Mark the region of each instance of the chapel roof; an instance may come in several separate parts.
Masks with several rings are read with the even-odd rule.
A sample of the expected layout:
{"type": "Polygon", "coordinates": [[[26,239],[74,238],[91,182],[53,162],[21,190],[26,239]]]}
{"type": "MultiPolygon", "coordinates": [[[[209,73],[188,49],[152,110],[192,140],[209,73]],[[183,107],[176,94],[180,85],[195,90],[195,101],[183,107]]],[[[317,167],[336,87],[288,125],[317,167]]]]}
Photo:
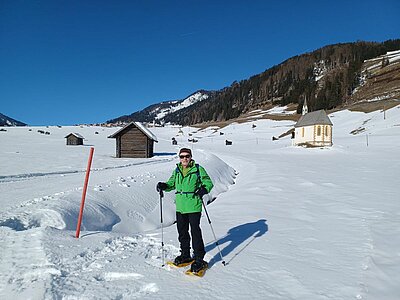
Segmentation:
{"type": "Polygon", "coordinates": [[[297,123],[296,123],[294,127],[302,127],[314,125],[333,125],[329,118],[324,110],[317,110],[319,111],[314,111],[301,116],[297,123]]]}

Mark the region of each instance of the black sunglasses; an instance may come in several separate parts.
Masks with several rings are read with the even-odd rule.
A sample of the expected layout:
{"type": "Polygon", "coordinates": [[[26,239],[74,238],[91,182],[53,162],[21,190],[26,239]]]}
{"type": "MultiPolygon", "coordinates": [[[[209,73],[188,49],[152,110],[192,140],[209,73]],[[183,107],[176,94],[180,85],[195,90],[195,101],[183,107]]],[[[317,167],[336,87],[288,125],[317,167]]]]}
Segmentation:
{"type": "Polygon", "coordinates": [[[179,155],[180,159],[188,158],[188,159],[192,156],[188,155],[180,155],[180,157],[179,155]]]}

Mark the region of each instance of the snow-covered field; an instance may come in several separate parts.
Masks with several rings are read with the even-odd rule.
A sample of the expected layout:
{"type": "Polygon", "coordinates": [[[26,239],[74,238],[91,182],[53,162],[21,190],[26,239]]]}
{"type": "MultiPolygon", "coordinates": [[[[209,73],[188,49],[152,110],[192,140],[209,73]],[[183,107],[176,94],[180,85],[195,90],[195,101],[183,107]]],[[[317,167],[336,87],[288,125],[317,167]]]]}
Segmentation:
{"type": "MultiPolygon", "coordinates": [[[[178,128],[151,128],[159,142],[155,146],[156,156],[150,159],[115,159],[115,140],[106,138],[118,128],[82,127],[35,127],[5,128],[7,132],[0,132],[0,299],[302,299],[400,299],[400,105],[387,111],[385,120],[382,112],[362,113],[342,111],[330,115],[333,124],[333,148],[311,149],[292,147],[289,137],[273,142],[271,138],[287,131],[294,122],[262,120],[229,126],[216,131],[215,127],[200,131],[193,128],[183,128],[184,135],[178,135],[178,128]],[[176,151],[182,146],[192,147],[196,161],[204,166],[216,184],[211,196],[218,198],[207,207],[226,263],[222,264],[207,218],[202,217],[202,226],[210,268],[202,279],[185,276],[183,270],[162,266],[159,196],[155,190],[156,183],[169,177],[177,160],[176,151]],[[95,150],[80,239],[74,237],[86,167],[90,146],[95,150]],[[64,137],[73,131],[85,136],[85,146],[66,146],[64,137]],[[187,143],[189,132],[200,141],[194,144],[187,143]],[[176,137],[179,147],[171,145],[171,137],[176,137]],[[49,131],[50,135],[40,134],[36,130],[49,131]],[[234,143],[225,147],[225,138],[234,143]],[[353,129],[361,133],[352,136],[353,129]]],[[[174,219],[173,193],[167,193],[163,201],[165,257],[172,258],[180,252],[174,219]]]]}

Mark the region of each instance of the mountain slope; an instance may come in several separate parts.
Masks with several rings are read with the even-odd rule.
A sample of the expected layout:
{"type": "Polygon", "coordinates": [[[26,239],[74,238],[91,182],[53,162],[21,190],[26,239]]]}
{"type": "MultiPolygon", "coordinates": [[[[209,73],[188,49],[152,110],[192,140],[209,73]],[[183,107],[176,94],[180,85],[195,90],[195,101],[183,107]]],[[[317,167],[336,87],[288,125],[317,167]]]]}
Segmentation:
{"type": "Polygon", "coordinates": [[[372,42],[361,42],[337,44],[323,47],[312,52],[293,57],[269,69],[262,73],[234,83],[230,86],[214,92],[198,91],[184,100],[164,102],[152,105],[141,111],[108,121],[110,123],[134,121],[181,124],[189,125],[207,122],[218,122],[238,118],[254,110],[268,108],[279,105],[284,106],[289,104],[296,105],[299,114],[305,98],[311,111],[321,109],[329,110],[344,105],[348,106],[365,99],[400,99],[399,59],[400,39],[386,41],[382,43],[372,42]],[[202,100],[189,101],[191,97],[202,100]]]}
{"type": "MultiPolygon", "coordinates": [[[[165,117],[165,122],[173,122],[185,125],[211,121],[222,121],[236,118],[250,111],[273,105],[286,105],[292,103],[297,105],[297,111],[300,112],[305,97],[310,110],[331,109],[344,104],[351,104],[360,100],[356,98],[357,89],[361,84],[361,72],[364,61],[369,59],[376,58],[388,52],[400,49],[400,40],[390,40],[382,43],[362,42],[331,45],[312,52],[290,58],[284,62],[246,80],[235,82],[230,86],[218,91],[212,99],[196,104],[165,117]]],[[[400,94],[398,90],[391,96],[400,98],[400,94]]],[[[394,91],[399,85],[398,81],[394,81],[394,91]]]]}
{"type": "Polygon", "coordinates": [[[174,100],[166,101],[156,104],[151,105],[140,111],[127,115],[123,116],[107,121],[107,123],[125,123],[134,121],[145,122],[150,122],[163,123],[163,119],[168,115],[174,113],[178,111],[186,108],[194,104],[202,101],[207,99],[215,93],[213,92],[203,90],[199,90],[192,94],[186,98],[181,100],[174,100]]]}
{"type": "Polygon", "coordinates": [[[352,97],[353,101],[365,101],[383,100],[396,98],[400,98],[400,50],[396,51],[392,51],[378,57],[364,61],[361,72],[360,85],[355,91],[352,97]]]}
{"type": "Polygon", "coordinates": [[[0,113],[0,126],[25,126],[28,125],[24,123],[11,118],[7,116],[0,113]]]}

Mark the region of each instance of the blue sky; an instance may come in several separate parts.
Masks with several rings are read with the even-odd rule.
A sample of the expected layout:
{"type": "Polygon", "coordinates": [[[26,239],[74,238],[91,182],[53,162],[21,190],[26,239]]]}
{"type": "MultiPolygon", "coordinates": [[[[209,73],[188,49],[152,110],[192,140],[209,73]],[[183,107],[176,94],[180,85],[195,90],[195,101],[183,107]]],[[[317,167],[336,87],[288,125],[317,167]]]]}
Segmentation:
{"type": "Polygon", "coordinates": [[[152,104],[167,100],[182,99],[199,89],[216,90],[259,73],[293,56],[312,51],[329,44],[362,40],[379,42],[400,37],[400,1],[294,1],[206,1],[187,1],[145,0],[140,1],[60,0],[0,0],[0,113],[31,125],[66,125],[101,122],[140,110],[152,104]]]}

